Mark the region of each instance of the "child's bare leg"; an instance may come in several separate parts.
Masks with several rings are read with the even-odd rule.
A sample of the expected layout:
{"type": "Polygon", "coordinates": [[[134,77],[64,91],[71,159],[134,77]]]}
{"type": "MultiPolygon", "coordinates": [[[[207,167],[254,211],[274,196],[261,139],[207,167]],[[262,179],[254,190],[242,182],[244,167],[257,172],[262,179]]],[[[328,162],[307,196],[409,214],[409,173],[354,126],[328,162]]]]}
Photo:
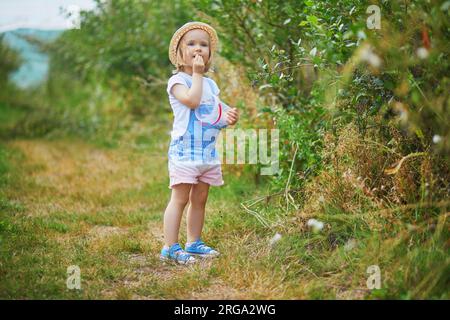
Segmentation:
{"type": "Polygon", "coordinates": [[[188,208],[187,217],[187,242],[194,242],[200,238],[204,223],[205,211],[205,207],[208,195],[209,189],[209,184],[199,181],[199,183],[193,185],[189,196],[190,204],[188,208]]]}
{"type": "Polygon", "coordinates": [[[191,188],[192,184],[179,184],[172,187],[172,191],[171,198],[167,207],[164,214],[164,235],[165,245],[169,247],[174,244],[178,243],[178,239],[180,224],[184,208],[189,200],[189,192],[191,188]]]}

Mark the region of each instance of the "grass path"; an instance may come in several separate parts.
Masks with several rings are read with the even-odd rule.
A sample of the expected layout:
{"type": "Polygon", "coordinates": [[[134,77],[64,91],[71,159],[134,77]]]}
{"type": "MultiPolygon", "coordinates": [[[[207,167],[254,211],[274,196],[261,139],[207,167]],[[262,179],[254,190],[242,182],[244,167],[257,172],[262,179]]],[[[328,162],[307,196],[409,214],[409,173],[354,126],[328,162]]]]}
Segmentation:
{"type": "MultiPolygon", "coordinates": [[[[8,162],[7,186],[2,188],[2,210],[3,230],[1,256],[0,298],[86,298],[105,299],[114,298],[150,299],[171,298],[206,299],[232,299],[260,297],[270,291],[260,291],[259,285],[274,287],[265,283],[258,283],[258,275],[241,282],[239,275],[228,275],[243,261],[230,262],[230,255],[189,267],[167,265],[159,263],[158,256],[162,240],[162,214],[170,193],[167,185],[166,160],[164,156],[150,156],[144,151],[137,151],[130,148],[101,149],[79,140],[12,140],[2,146],[8,162]],[[70,290],[66,289],[67,267],[73,265],[80,266],[82,290],[70,290]],[[249,290],[247,280],[254,286],[249,290]]],[[[237,209],[237,200],[230,205],[228,195],[237,193],[233,186],[228,186],[222,191],[212,189],[207,210],[209,216],[205,228],[205,236],[223,251],[234,246],[232,240],[240,239],[235,245],[245,242],[252,233],[249,229],[233,230],[233,222],[239,224],[239,218],[223,218],[224,212],[233,208],[238,216],[243,214],[237,209]],[[228,244],[222,239],[230,239],[228,244]]],[[[236,259],[249,260],[236,254],[236,259]]],[[[182,235],[186,231],[183,220],[182,235]]]]}
{"type": "MultiPolygon", "coordinates": [[[[0,143],[0,298],[10,299],[247,299],[362,299],[367,293],[365,267],[370,261],[364,261],[363,253],[355,250],[350,253],[327,244],[328,238],[306,232],[305,227],[307,217],[296,211],[286,216],[283,209],[260,202],[260,213],[273,222],[276,228],[264,228],[255,218],[242,210],[239,203],[268,193],[263,185],[257,185],[251,172],[233,173],[233,166],[224,166],[225,186],[210,189],[203,237],[223,254],[217,259],[202,262],[189,267],[163,264],[159,260],[159,253],[162,243],[162,218],[169,196],[165,140],[155,140],[145,147],[125,143],[113,148],[105,148],[77,139],[61,138],[52,140],[44,139],[11,139],[0,143]],[[81,275],[81,290],[69,290],[66,285],[68,266],[79,266],[81,275]],[[277,231],[284,235],[275,247],[268,244],[277,231]]],[[[185,218],[182,220],[180,242],[185,243],[185,218]]]]}

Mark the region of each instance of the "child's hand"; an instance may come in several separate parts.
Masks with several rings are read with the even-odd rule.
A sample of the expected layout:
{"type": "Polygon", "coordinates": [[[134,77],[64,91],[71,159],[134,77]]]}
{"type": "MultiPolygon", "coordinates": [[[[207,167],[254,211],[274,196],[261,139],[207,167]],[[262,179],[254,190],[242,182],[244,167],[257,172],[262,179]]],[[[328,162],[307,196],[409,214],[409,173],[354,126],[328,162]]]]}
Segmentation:
{"type": "Polygon", "coordinates": [[[236,124],[239,118],[239,113],[237,108],[232,108],[228,110],[226,114],[226,120],[228,125],[232,125],[236,124]]]}
{"type": "Polygon", "coordinates": [[[204,61],[201,55],[197,54],[193,60],[193,73],[203,74],[205,69],[205,66],[204,61]]]}

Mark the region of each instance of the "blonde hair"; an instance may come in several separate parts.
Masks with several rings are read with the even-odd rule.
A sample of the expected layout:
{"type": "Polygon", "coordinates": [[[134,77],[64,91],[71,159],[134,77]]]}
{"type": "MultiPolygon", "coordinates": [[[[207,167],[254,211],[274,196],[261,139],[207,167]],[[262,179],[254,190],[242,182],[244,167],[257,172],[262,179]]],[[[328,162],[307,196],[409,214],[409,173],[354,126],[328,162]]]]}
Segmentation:
{"type": "MultiPolygon", "coordinates": [[[[176,70],[172,70],[174,74],[184,70],[184,67],[187,65],[184,59],[183,50],[183,48],[182,48],[185,43],[184,39],[184,35],[180,40],[177,49],[176,61],[177,59],[176,66],[176,70]]],[[[204,73],[207,73],[211,68],[211,72],[215,72],[214,71],[212,67],[213,53],[210,47],[208,61],[205,65],[205,69],[204,73]]],[[[209,47],[210,45],[210,39],[209,41],[209,47]]]]}

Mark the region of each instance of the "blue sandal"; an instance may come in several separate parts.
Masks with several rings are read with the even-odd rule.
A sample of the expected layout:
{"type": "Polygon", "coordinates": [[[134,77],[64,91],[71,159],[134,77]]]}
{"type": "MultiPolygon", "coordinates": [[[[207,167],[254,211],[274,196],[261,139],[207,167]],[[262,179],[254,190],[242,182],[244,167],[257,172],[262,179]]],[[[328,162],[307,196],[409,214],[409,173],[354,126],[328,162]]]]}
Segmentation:
{"type": "Polygon", "coordinates": [[[186,252],[189,254],[196,255],[196,256],[209,258],[210,257],[215,257],[219,255],[219,252],[204,244],[206,243],[202,242],[200,239],[196,241],[191,243],[187,243],[186,246],[186,252]]]}
{"type": "Polygon", "coordinates": [[[182,249],[182,247],[177,243],[175,243],[169,248],[164,247],[161,251],[160,258],[160,260],[165,261],[166,261],[172,260],[180,264],[190,264],[195,263],[196,259],[191,255],[182,249]]]}

